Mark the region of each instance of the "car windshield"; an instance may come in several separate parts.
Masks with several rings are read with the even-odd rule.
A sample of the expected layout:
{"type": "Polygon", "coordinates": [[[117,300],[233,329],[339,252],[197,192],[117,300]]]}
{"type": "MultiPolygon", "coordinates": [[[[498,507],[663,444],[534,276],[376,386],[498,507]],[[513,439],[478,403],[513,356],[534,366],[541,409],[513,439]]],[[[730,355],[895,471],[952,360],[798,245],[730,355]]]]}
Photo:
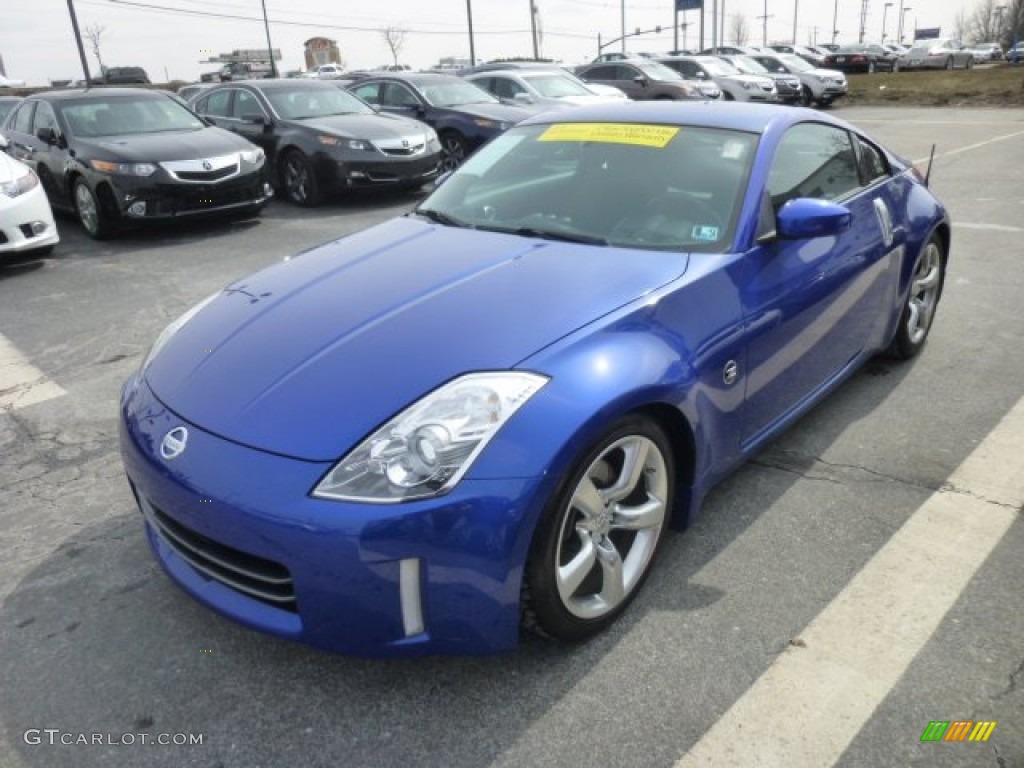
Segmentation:
{"type": "Polygon", "coordinates": [[[324,88],[313,88],[265,89],[263,93],[281,118],[297,120],[347,114],[370,114],[374,110],[352,94],[326,84],[324,88]]]}
{"type": "Polygon", "coordinates": [[[455,80],[447,80],[437,83],[423,83],[420,87],[428,102],[434,106],[441,107],[456,107],[469,104],[484,103],[497,103],[499,100],[481,88],[467,81],[455,80]]]}
{"type": "Polygon", "coordinates": [[[791,54],[780,54],[777,58],[784,63],[789,70],[795,72],[805,72],[814,69],[812,65],[799,57],[791,54]]]}
{"type": "Polygon", "coordinates": [[[729,62],[742,72],[749,74],[764,74],[770,71],[757,61],[749,56],[743,55],[735,55],[730,58],[729,62]]]}
{"type": "Polygon", "coordinates": [[[668,81],[677,81],[685,79],[679,73],[659,62],[648,60],[639,61],[634,64],[641,72],[653,79],[668,81]]]}
{"type": "Polygon", "coordinates": [[[708,72],[714,76],[727,76],[741,73],[739,69],[725,60],[710,57],[701,59],[701,63],[708,72]]]}
{"type": "Polygon", "coordinates": [[[18,102],[13,100],[9,101],[0,101],[0,126],[3,123],[7,115],[11,112],[18,102]]]}
{"type": "Polygon", "coordinates": [[[514,127],[480,149],[415,210],[421,215],[444,225],[596,245],[676,251],[722,252],[729,245],[758,140],[757,134],[724,129],[673,125],[602,122],[598,123],[562,123],[514,127]]]}
{"type": "Polygon", "coordinates": [[[527,75],[522,76],[542,97],[557,98],[591,95],[592,91],[588,90],[583,84],[571,77],[555,73],[527,75]]]}
{"type": "Polygon", "coordinates": [[[60,102],[59,107],[73,136],[89,138],[137,134],[200,130],[205,127],[204,123],[178,101],[168,96],[147,95],[133,96],[101,96],[84,97],[80,100],[60,102]]]}

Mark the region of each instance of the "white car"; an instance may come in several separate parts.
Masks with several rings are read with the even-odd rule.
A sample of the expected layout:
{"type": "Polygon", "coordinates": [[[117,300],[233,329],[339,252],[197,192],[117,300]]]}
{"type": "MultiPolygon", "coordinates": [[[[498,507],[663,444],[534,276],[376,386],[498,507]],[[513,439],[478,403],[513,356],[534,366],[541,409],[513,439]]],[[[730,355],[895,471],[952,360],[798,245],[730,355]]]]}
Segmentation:
{"type": "Polygon", "coordinates": [[[744,74],[729,62],[714,56],[699,55],[695,56],[665,57],[657,60],[676,71],[686,80],[691,83],[712,83],[720,89],[725,100],[776,103],[780,100],[774,80],[767,76],[744,74]]]}
{"type": "MultiPolygon", "coordinates": [[[[38,178],[32,169],[0,151],[0,252],[0,256],[30,252],[48,253],[60,240],[48,198],[38,178]]],[[[0,135],[0,150],[7,149],[7,140],[0,135]]]]}
{"type": "Polygon", "coordinates": [[[814,67],[797,55],[783,54],[759,54],[752,57],[770,72],[791,74],[799,78],[802,85],[803,96],[802,103],[806,106],[813,104],[828,106],[836,99],[848,95],[848,82],[844,73],[840,71],[814,67]]]}
{"type": "Polygon", "coordinates": [[[337,79],[344,76],[344,71],[341,66],[334,64],[327,64],[321,65],[315,70],[315,77],[318,79],[337,79]]]}
{"type": "Polygon", "coordinates": [[[510,102],[543,106],[568,106],[603,103],[626,100],[625,94],[613,88],[614,94],[597,93],[593,84],[585,83],[573,75],[559,68],[545,69],[531,68],[485,71],[467,75],[465,79],[476,84],[499,98],[510,102]]]}
{"type": "Polygon", "coordinates": [[[0,74],[0,88],[8,88],[25,87],[25,81],[8,78],[0,74]]]}

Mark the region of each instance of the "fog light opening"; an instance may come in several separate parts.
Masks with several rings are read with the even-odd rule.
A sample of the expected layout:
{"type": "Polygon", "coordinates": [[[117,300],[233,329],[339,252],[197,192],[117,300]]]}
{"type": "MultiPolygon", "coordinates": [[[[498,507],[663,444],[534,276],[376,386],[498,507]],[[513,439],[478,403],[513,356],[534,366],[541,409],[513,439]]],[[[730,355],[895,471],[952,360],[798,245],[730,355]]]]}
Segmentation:
{"type": "Polygon", "coordinates": [[[128,214],[134,216],[140,217],[145,216],[147,208],[146,202],[142,201],[138,201],[132,203],[128,208],[128,214]]]}
{"type": "Polygon", "coordinates": [[[34,221],[29,224],[33,236],[38,236],[46,232],[47,228],[46,222],[40,221],[34,221]]]}
{"type": "Polygon", "coordinates": [[[425,629],[423,617],[421,591],[421,573],[420,558],[408,558],[400,561],[400,593],[403,628],[406,637],[423,633],[425,629]]]}

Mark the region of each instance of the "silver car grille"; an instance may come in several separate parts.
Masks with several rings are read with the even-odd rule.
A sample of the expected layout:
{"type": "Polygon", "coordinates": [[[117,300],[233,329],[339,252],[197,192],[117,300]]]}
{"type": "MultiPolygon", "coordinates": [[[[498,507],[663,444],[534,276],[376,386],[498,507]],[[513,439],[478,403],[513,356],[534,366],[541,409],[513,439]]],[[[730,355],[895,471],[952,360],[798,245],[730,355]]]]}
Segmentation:
{"type": "Polygon", "coordinates": [[[167,161],[158,163],[170,176],[180,181],[191,183],[205,183],[218,182],[234,177],[240,173],[240,158],[238,153],[216,157],[177,161],[167,161]]]}
{"type": "Polygon", "coordinates": [[[384,154],[395,156],[414,156],[422,153],[425,149],[425,142],[423,136],[415,137],[381,140],[376,140],[372,143],[384,154]]]}

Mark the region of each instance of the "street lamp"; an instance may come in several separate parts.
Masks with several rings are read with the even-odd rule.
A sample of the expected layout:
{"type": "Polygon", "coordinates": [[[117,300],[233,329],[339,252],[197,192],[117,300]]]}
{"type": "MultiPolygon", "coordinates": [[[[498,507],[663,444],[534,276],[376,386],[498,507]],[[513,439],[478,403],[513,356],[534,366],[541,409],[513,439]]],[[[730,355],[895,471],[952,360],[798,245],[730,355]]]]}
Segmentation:
{"type": "Polygon", "coordinates": [[[904,37],[905,17],[906,13],[913,9],[911,6],[903,6],[901,1],[898,42],[902,44],[904,37]]]}
{"type": "Polygon", "coordinates": [[[833,25],[832,44],[834,45],[836,41],[839,31],[837,27],[838,0],[835,0],[834,7],[833,25]]]}
{"type": "Polygon", "coordinates": [[[892,2],[885,2],[883,10],[883,18],[881,40],[882,44],[886,43],[885,42],[886,36],[886,28],[887,14],[888,8],[895,4],[892,2]]]}

